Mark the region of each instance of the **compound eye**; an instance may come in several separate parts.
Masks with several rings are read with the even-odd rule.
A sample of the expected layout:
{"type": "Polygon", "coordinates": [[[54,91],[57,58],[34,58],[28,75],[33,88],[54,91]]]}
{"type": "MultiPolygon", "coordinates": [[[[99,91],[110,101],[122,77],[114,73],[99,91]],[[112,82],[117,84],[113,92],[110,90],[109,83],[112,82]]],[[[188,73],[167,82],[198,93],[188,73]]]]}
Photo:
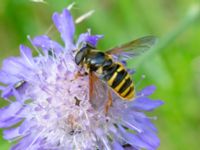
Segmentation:
{"type": "Polygon", "coordinates": [[[78,66],[83,60],[84,58],[84,51],[80,51],[76,54],[75,58],[75,62],[78,66]]]}

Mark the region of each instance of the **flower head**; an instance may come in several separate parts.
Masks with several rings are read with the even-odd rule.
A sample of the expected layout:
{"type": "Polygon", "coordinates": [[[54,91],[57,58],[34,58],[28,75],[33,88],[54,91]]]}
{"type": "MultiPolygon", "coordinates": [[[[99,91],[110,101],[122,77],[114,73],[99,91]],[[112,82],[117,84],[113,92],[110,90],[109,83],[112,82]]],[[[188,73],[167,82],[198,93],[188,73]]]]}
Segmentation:
{"type": "Polygon", "coordinates": [[[113,95],[113,106],[109,108],[109,113],[105,116],[104,107],[107,95],[107,88],[102,84],[97,84],[98,88],[96,95],[92,100],[92,104],[89,100],[89,85],[88,76],[82,76],[75,79],[75,75],[80,68],[74,63],[74,54],[73,50],[78,49],[82,43],[87,42],[95,46],[102,35],[90,35],[90,33],[84,33],[79,36],[77,43],[73,43],[73,38],[75,30],[73,19],[69,11],[65,8],[62,13],[54,13],[53,18],[54,23],[59,32],[64,42],[64,46],[52,40],[47,35],[38,36],[31,40],[32,44],[39,52],[38,56],[33,57],[31,49],[23,45],[20,46],[20,50],[21,56],[17,57],[11,57],[4,60],[2,68],[0,71],[0,80],[3,84],[0,88],[2,92],[1,96],[10,103],[8,106],[0,109],[1,114],[0,119],[0,127],[4,129],[3,134],[5,139],[18,142],[10,149],[17,150],[25,149],[30,150],[47,150],[51,149],[58,150],[68,150],[72,149],[79,150],[87,150],[104,149],[109,150],[114,149],[118,150],[129,149],[156,149],[159,145],[159,140],[155,133],[157,128],[150,122],[151,118],[146,116],[144,111],[150,111],[162,104],[160,100],[152,100],[147,97],[154,92],[155,86],[149,86],[138,92],[135,100],[130,102],[123,101],[117,96],[113,95]],[[11,100],[11,97],[15,97],[15,100],[11,100]]]}

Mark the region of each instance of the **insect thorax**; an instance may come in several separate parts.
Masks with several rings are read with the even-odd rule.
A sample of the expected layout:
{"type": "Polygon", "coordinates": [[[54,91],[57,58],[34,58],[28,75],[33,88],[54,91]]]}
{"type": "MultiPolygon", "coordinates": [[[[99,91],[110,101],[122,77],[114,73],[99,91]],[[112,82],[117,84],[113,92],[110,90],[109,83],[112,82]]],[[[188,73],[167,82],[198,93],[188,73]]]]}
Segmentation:
{"type": "Polygon", "coordinates": [[[89,70],[97,73],[97,75],[103,75],[106,70],[113,64],[112,58],[107,54],[103,52],[101,52],[97,50],[91,50],[85,58],[84,61],[86,65],[86,66],[89,70]]]}

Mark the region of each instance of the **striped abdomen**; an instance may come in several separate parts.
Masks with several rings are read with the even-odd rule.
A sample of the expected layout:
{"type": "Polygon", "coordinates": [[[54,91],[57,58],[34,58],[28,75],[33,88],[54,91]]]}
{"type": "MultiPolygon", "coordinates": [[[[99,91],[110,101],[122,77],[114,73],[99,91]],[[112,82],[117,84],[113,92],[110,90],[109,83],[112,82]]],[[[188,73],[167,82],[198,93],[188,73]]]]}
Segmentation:
{"type": "Polygon", "coordinates": [[[135,94],[134,91],[134,87],[133,82],[129,74],[125,69],[122,64],[118,63],[114,63],[105,70],[104,71],[104,75],[103,73],[104,79],[111,88],[121,97],[126,100],[132,100],[135,94]]]}

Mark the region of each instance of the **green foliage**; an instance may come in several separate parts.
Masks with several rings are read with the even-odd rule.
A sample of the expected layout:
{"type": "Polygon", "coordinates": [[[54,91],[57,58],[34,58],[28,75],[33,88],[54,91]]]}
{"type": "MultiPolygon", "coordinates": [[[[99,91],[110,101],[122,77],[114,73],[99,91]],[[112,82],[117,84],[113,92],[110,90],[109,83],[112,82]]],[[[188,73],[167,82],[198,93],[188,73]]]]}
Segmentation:
{"type": "MultiPolygon", "coordinates": [[[[158,116],[158,120],[154,123],[159,127],[159,136],[161,140],[160,150],[178,150],[199,149],[200,129],[200,120],[198,107],[200,106],[199,100],[200,94],[200,43],[199,41],[200,37],[200,3],[194,0],[148,0],[92,0],[83,0],[81,1],[75,1],[76,4],[72,11],[75,18],[88,11],[94,9],[95,13],[85,21],[77,25],[76,34],[87,31],[87,28],[91,28],[93,33],[104,34],[105,38],[99,42],[99,48],[106,49],[131,40],[138,37],[151,34],[159,37],[159,41],[157,47],[147,54],[130,62],[129,67],[136,67],[137,73],[134,77],[136,84],[141,79],[141,75],[145,74],[146,78],[138,85],[138,89],[150,84],[156,84],[157,90],[153,97],[163,99],[166,104],[151,114],[158,116]]],[[[5,57],[19,55],[18,47],[20,43],[31,45],[26,38],[28,34],[32,37],[36,35],[44,34],[52,24],[51,16],[54,11],[60,11],[74,1],[58,0],[50,0],[45,3],[35,3],[28,0],[2,0],[0,7],[0,54],[0,63],[5,57]]],[[[10,144],[3,140],[0,135],[0,150],[7,150],[10,144]]],[[[50,37],[58,38],[54,31],[49,32],[50,37]]],[[[2,99],[0,104],[3,105],[2,99]]]]}

